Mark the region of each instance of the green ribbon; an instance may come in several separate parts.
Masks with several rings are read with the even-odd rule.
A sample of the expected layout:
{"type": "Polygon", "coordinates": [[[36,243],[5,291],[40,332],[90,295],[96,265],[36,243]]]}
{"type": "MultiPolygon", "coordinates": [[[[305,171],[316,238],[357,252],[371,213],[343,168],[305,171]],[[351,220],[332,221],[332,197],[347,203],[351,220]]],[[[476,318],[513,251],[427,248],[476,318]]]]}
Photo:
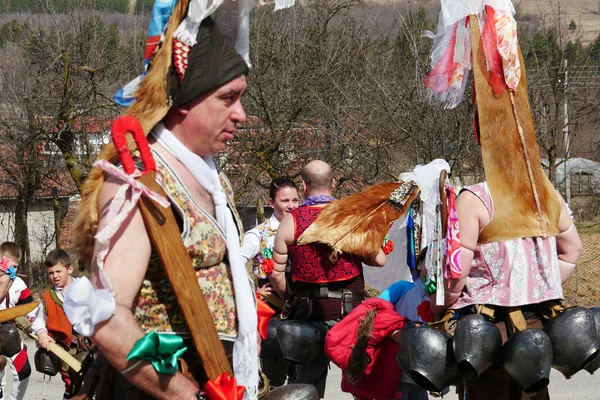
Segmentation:
{"type": "Polygon", "coordinates": [[[273,250],[266,247],[264,247],[261,251],[262,256],[267,259],[272,259],[273,254],[273,250]]]}
{"type": "Polygon", "coordinates": [[[436,283],[435,281],[428,278],[425,279],[423,283],[424,285],[424,289],[426,294],[431,295],[435,293],[436,291],[436,283]]]}
{"type": "Polygon", "coordinates": [[[127,361],[136,360],[143,360],[151,362],[156,371],[160,373],[172,375],[176,373],[178,368],[177,360],[184,354],[187,349],[183,342],[183,339],[179,335],[150,332],[137,341],[127,357],[127,361]]]}

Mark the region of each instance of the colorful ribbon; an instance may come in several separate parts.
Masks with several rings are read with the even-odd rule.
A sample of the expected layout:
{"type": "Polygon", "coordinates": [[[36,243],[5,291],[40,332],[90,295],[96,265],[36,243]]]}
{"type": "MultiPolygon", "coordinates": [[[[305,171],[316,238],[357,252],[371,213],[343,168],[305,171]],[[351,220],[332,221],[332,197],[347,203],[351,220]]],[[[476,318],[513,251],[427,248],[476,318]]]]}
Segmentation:
{"type": "Polygon", "coordinates": [[[415,228],[414,223],[414,209],[411,207],[409,210],[407,217],[406,229],[407,245],[407,264],[409,267],[413,280],[417,279],[419,274],[416,270],[416,253],[414,237],[415,228]]]}
{"type": "Polygon", "coordinates": [[[436,293],[436,289],[437,285],[436,286],[436,281],[428,278],[426,278],[423,283],[424,287],[424,290],[427,295],[431,295],[435,293],[436,293]]]}
{"type": "Polygon", "coordinates": [[[448,219],[446,237],[446,250],[445,269],[444,274],[445,278],[453,279],[457,279],[461,277],[462,273],[460,262],[460,255],[461,251],[458,218],[456,207],[456,194],[454,188],[451,186],[446,186],[448,206],[448,219]]]}
{"type": "Polygon", "coordinates": [[[261,254],[264,258],[268,259],[272,259],[273,255],[273,250],[265,246],[265,247],[261,249],[261,254]]]}
{"type": "Polygon", "coordinates": [[[172,375],[176,373],[178,369],[178,365],[177,361],[185,352],[188,348],[183,344],[183,340],[179,335],[150,332],[136,342],[134,346],[127,356],[127,361],[136,360],[143,360],[151,362],[156,371],[160,373],[172,375]]]}
{"type": "Polygon", "coordinates": [[[205,391],[209,400],[242,400],[245,387],[243,386],[238,386],[235,378],[228,375],[227,373],[223,372],[219,377],[213,380],[209,380],[204,387],[204,391],[205,391]]]}
{"type": "Polygon", "coordinates": [[[268,327],[270,319],[274,314],[275,316],[275,311],[265,302],[261,298],[259,294],[256,294],[257,300],[257,310],[258,330],[263,340],[266,340],[268,335],[268,327]]]}
{"type": "Polygon", "coordinates": [[[10,279],[14,280],[15,278],[16,280],[16,270],[11,261],[7,256],[3,256],[0,260],[0,271],[1,271],[9,275],[10,279]]]}
{"type": "Polygon", "coordinates": [[[162,35],[167,25],[169,19],[178,0],[162,0],[160,1],[155,1],[149,25],[144,55],[144,69],[143,73],[127,84],[114,95],[114,101],[121,106],[130,106],[135,101],[135,94],[143,78],[146,74],[149,66],[160,43],[162,35]]]}
{"type": "Polygon", "coordinates": [[[169,201],[163,197],[153,192],[143,184],[135,179],[143,174],[137,169],[130,175],[126,174],[125,172],[106,160],[99,160],[92,165],[100,168],[108,174],[116,177],[125,182],[118,190],[110,205],[108,214],[106,218],[107,223],[102,228],[95,236],[97,244],[95,257],[100,273],[99,275],[103,285],[112,291],[112,285],[103,273],[104,261],[110,248],[110,243],[112,238],[119,229],[124,221],[134,209],[142,195],[148,197],[166,209],[170,205],[169,201]],[[125,205],[127,190],[132,189],[131,200],[125,205]]]}

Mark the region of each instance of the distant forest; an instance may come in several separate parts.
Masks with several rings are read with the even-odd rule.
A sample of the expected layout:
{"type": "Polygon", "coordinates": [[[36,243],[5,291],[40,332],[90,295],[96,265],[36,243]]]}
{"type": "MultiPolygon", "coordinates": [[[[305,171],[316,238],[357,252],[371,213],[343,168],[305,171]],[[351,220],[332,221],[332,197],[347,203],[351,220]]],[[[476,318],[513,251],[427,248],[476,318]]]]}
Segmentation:
{"type": "MultiPolygon", "coordinates": [[[[72,9],[84,7],[89,8],[93,8],[99,11],[122,13],[128,13],[130,0],[0,0],[0,13],[13,13],[18,12],[39,13],[43,13],[49,10],[56,12],[67,12],[72,9]]],[[[152,11],[154,0],[136,0],[135,14],[146,14],[152,11]]]]}

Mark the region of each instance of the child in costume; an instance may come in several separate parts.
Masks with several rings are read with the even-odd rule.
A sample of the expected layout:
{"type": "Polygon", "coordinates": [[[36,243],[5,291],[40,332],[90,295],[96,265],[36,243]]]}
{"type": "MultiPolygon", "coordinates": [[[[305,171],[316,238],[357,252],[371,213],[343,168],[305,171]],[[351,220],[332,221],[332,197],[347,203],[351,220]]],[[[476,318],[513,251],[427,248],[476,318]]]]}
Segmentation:
{"type": "MultiPolygon", "coordinates": [[[[49,279],[53,283],[53,287],[42,295],[41,304],[36,310],[36,316],[31,325],[32,330],[39,338],[40,351],[47,351],[51,343],[56,343],[72,354],[77,355],[89,349],[89,340],[79,336],[73,329],[71,324],[65,314],[62,307],[67,289],[74,280],[72,276],[73,268],[70,256],[64,250],[56,249],[48,254],[45,261],[49,279]]],[[[68,399],[74,395],[70,376],[68,372],[68,367],[63,362],[63,367],[60,373],[65,386],[64,398],[68,399]]]]}
{"type": "MultiPolygon", "coordinates": [[[[29,377],[31,373],[31,367],[28,359],[26,347],[20,337],[18,330],[12,321],[3,323],[0,327],[0,335],[5,343],[2,350],[2,354],[7,357],[7,361],[10,366],[13,377],[12,391],[10,396],[10,400],[23,399],[29,382],[29,377]]],[[[12,242],[5,242],[0,245],[0,270],[2,274],[8,275],[11,281],[10,285],[6,293],[0,293],[0,310],[8,309],[15,306],[33,302],[31,292],[24,281],[16,275],[17,268],[21,260],[21,251],[18,245],[12,242]]],[[[4,390],[6,382],[6,375],[3,368],[0,390],[0,399],[3,399],[4,390]]],[[[34,315],[33,311],[30,316],[34,315]]]]}
{"type": "MultiPolygon", "coordinates": [[[[429,296],[426,292],[423,281],[427,279],[427,271],[424,264],[427,248],[425,248],[418,255],[415,269],[418,276],[414,282],[401,280],[393,284],[384,291],[379,297],[392,303],[396,312],[406,318],[412,321],[429,322],[433,322],[433,315],[430,309],[430,303],[429,296]]],[[[426,390],[416,385],[407,372],[403,371],[402,375],[401,382],[398,388],[396,398],[406,400],[428,400],[428,394],[426,390]]],[[[400,341],[392,335],[393,340],[400,341]]],[[[400,351],[408,351],[401,348],[400,351]]]]}

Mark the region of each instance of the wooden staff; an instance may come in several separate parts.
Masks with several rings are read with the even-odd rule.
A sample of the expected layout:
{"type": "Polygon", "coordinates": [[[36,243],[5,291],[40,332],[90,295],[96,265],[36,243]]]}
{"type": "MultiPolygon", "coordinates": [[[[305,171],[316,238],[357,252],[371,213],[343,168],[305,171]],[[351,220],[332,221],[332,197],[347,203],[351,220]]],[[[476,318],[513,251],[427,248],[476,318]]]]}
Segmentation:
{"type": "MultiPolygon", "coordinates": [[[[65,350],[54,342],[49,342],[48,350],[53,353],[68,365],[72,369],[77,373],[81,371],[81,363],[65,350]]],[[[30,337],[39,342],[38,336],[33,333],[27,333],[30,337]]]]}

